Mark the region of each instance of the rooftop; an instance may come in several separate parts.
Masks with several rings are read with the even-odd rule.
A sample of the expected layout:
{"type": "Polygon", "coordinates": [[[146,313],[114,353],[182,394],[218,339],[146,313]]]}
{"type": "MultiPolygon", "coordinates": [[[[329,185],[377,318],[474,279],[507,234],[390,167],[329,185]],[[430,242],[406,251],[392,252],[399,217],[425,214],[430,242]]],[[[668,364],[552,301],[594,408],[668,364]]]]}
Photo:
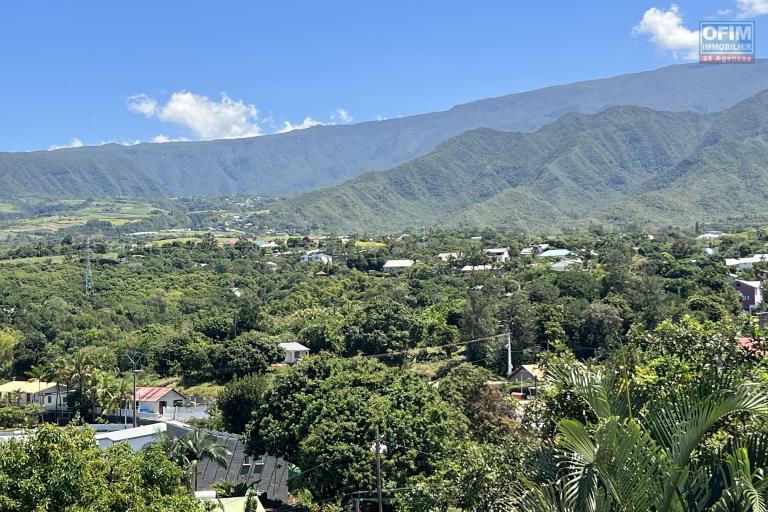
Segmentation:
{"type": "Polygon", "coordinates": [[[408,259],[400,259],[398,260],[388,260],[383,266],[383,268],[403,268],[412,266],[415,263],[414,260],[408,259]]]}
{"type": "Polygon", "coordinates": [[[280,347],[287,351],[310,351],[310,349],[297,342],[286,342],[284,343],[279,343],[280,347]]]}
{"type": "Polygon", "coordinates": [[[570,255],[571,251],[564,249],[550,249],[542,253],[538,256],[545,258],[550,257],[564,257],[570,255]]]}
{"type": "Polygon", "coordinates": [[[122,441],[150,436],[166,431],[167,425],[162,422],[147,425],[97,434],[93,437],[97,440],[108,440],[114,443],[122,441]]]}
{"type": "Polygon", "coordinates": [[[153,402],[161,400],[166,395],[170,393],[174,393],[185,398],[183,395],[174,389],[169,387],[161,387],[152,386],[148,387],[136,387],[136,400],[139,402],[153,402]]]}
{"type": "Polygon", "coordinates": [[[758,281],[737,280],[736,281],[737,283],[741,283],[746,285],[752,288],[758,289],[761,287],[761,283],[762,282],[758,281]]]}
{"type": "Polygon", "coordinates": [[[544,374],[537,364],[526,364],[522,365],[515,370],[512,375],[519,373],[523,370],[534,376],[538,380],[544,380],[544,374]]]}
{"type": "Polygon", "coordinates": [[[467,265],[461,268],[461,272],[476,271],[490,270],[493,268],[492,265],[467,265]]]}
{"type": "MultiPolygon", "coordinates": [[[[51,388],[54,388],[58,385],[54,382],[39,381],[36,379],[30,379],[32,380],[15,381],[11,381],[4,384],[0,385],[0,393],[17,392],[31,394],[35,394],[41,391],[45,391],[51,388]]],[[[59,386],[63,391],[65,387],[63,384],[59,386]]]]}
{"type": "Polygon", "coordinates": [[[758,263],[764,261],[768,261],[768,254],[756,254],[750,257],[738,258],[726,258],[725,263],[727,266],[731,266],[743,264],[750,264],[758,263]]]}

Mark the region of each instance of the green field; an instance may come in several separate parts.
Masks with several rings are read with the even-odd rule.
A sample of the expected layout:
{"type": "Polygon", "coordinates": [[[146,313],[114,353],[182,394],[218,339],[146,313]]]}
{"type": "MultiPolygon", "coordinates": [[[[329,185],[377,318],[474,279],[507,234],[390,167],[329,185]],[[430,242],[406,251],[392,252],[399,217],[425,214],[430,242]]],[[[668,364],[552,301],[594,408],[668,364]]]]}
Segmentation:
{"type": "MultiPolygon", "coordinates": [[[[149,217],[153,211],[163,211],[149,203],[126,200],[106,200],[92,201],[86,207],[75,208],[82,205],[84,201],[70,200],[57,201],[58,205],[73,206],[72,211],[64,211],[20,220],[2,229],[3,232],[12,233],[55,232],[61,229],[85,224],[91,220],[108,222],[115,226],[119,226],[140,221],[149,217]]],[[[14,205],[0,202],[0,212],[7,212],[18,211],[14,205]]]]}
{"type": "Polygon", "coordinates": [[[355,241],[355,247],[365,249],[375,249],[387,247],[385,243],[373,241],[355,241]]]}
{"type": "MultiPolygon", "coordinates": [[[[66,256],[60,255],[54,256],[39,256],[23,258],[5,259],[0,260],[0,265],[23,264],[37,263],[49,261],[52,263],[60,263],[65,262],[66,256]]],[[[117,260],[118,252],[111,252],[104,254],[93,254],[92,258],[93,260],[104,259],[108,259],[117,260]]],[[[74,260],[80,257],[77,255],[73,255],[74,260]]]]}

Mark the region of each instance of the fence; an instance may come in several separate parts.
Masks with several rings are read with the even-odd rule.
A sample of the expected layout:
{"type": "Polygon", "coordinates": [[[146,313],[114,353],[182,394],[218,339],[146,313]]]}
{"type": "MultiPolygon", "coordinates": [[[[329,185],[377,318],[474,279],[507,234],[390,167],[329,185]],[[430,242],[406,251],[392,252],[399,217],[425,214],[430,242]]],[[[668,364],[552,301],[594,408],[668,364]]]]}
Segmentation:
{"type": "Polygon", "coordinates": [[[204,419],[209,417],[207,406],[201,405],[189,407],[173,406],[164,408],[163,413],[152,413],[140,412],[140,418],[148,419],[180,421],[184,422],[190,419],[204,419]]]}

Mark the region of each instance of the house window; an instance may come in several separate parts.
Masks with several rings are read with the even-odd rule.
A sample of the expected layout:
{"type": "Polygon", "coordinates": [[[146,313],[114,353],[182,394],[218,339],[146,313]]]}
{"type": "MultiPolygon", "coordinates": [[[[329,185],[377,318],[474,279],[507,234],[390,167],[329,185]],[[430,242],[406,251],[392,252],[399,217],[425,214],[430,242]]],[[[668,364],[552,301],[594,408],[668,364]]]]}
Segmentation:
{"type": "Polygon", "coordinates": [[[50,404],[52,403],[52,397],[49,395],[47,398],[47,403],[50,404]]]}

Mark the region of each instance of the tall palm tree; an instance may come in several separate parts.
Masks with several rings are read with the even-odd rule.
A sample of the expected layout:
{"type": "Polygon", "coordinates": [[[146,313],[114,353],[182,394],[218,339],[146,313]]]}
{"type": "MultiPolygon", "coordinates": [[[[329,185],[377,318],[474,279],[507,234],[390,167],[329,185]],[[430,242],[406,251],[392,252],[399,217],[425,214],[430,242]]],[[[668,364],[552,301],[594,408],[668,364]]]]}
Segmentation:
{"type": "Polygon", "coordinates": [[[76,384],[78,389],[78,408],[81,416],[84,416],[87,411],[87,405],[84,403],[86,392],[91,385],[94,374],[94,367],[91,363],[89,358],[85,354],[77,353],[70,360],[66,368],[66,373],[71,384],[76,384]]]}
{"type": "Polygon", "coordinates": [[[47,381],[52,378],[53,369],[48,365],[34,365],[26,372],[26,376],[28,377],[30,381],[37,380],[38,382],[38,397],[40,400],[41,405],[42,403],[42,395],[41,397],[42,383],[43,381],[47,381]]]}
{"type": "Polygon", "coordinates": [[[41,407],[39,416],[39,420],[42,424],[45,412],[42,394],[42,382],[49,382],[53,377],[54,371],[51,365],[38,365],[32,366],[26,374],[30,381],[37,380],[38,384],[38,392],[37,396],[41,407]]]}
{"type": "Polygon", "coordinates": [[[56,382],[56,386],[57,390],[56,394],[55,413],[57,424],[59,419],[59,408],[61,401],[61,389],[60,384],[62,380],[67,381],[67,396],[69,391],[69,387],[71,383],[69,380],[69,375],[67,371],[68,363],[66,358],[62,356],[59,356],[51,362],[52,376],[56,382]]]}
{"type": "Polygon", "coordinates": [[[121,404],[132,397],[132,392],[128,384],[125,380],[116,378],[113,374],[106,372],[96,372],[94,384],[97,401],[102,410],[102,417],[108,417],[109,413],[120,409],[121,404]]]}
{"type": "Polygon", "coordinates": [[[227,466],[227,458],[232,454],[227,448],[219,444],[217,438],[212,434],[196,429],[179,439],[175,449],[175,455],[177,458],[187,470],[188,476],[194,491],[197,491],[198,471],[198,466],[200,461],[207,459],[224,468],[227,466]]]}
{"type": "Polygon", "coordinates": [[[622,376],[606,375],[578,366],[569,374],[555,376],[577,394],[597,418],[596,424],[586,425],[571,419],[561,420],[558,425],[558,474],[553,482],[538,484],[522,479],[514,491],[512,509],[522,511],[563,511],[582,512],[645,511],[670,512],[713,510],[737,510],[764,511],[768,492],[765,474],[768,463],[764,442],[761,449],[750,452],[736,445],[724,449],[715,465],[700,464],[693,456],[716,424],[737,414],[753,414],[768,418],[768,390],[750,383],[707,380],[690,386],[675,397],[662,403],[646,404],[645,410],[638,414],[627,381],[622,376]],[[753,453],[753,461],[763,465],[758,469],[749,463],[753,453]],[[751,505],[747,508],[731,507],[734,503],[751,505]],[[729,478],[717,478],[725,472],[729,478]]]}

